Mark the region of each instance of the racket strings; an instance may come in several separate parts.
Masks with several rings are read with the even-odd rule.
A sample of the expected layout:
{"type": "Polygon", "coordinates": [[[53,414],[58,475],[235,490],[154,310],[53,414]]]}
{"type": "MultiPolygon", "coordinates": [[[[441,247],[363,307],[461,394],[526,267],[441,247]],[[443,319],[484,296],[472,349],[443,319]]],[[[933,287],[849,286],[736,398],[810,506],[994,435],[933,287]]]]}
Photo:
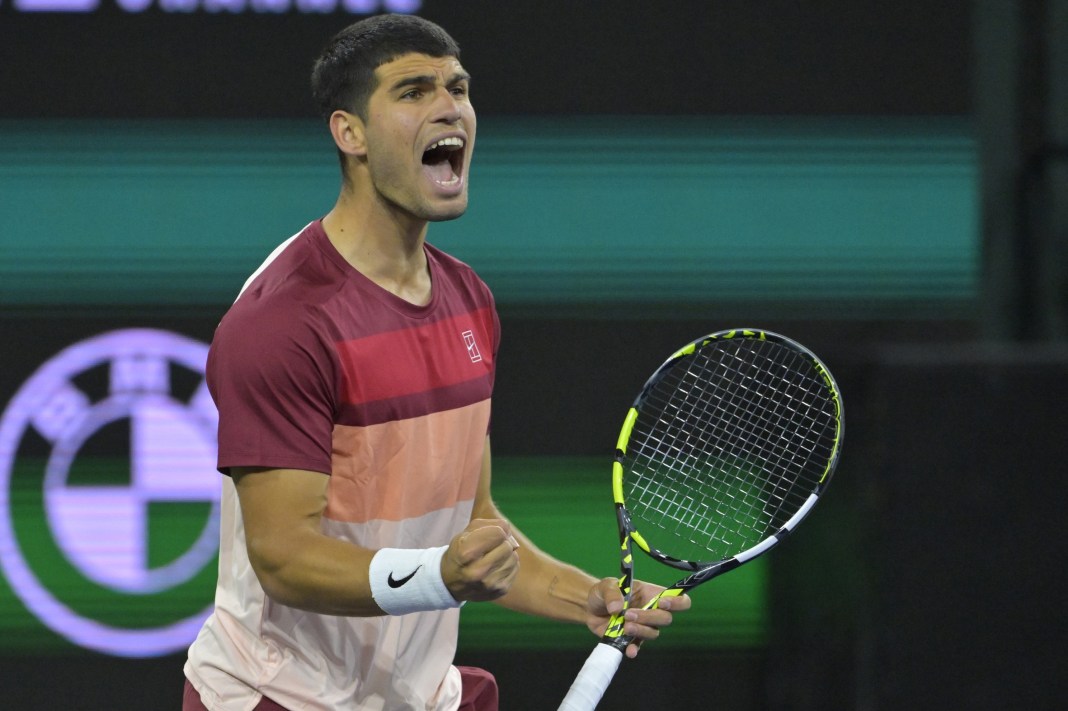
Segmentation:
{"type": "Polygon", "coordinates": [[[624,459],[627,506],[633,518],[671,533],[686,544],[670,555],[694,561],[716,560],[745,550],[782,526],[817,487],[834,452],[835,408],[832,391],[812,361],[794,350],[774,342],[742,339],[710,343],[668,369],[644,395],[624,459]]]}

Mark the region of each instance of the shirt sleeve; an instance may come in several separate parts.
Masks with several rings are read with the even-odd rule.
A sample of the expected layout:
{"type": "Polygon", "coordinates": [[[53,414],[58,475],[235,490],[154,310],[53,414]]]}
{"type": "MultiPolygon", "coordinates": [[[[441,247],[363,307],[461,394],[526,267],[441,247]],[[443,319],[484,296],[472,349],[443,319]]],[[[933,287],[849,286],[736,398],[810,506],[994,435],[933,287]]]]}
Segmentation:
{"type": "Polygon", "coordinates": [[[305,321],[279,319],[282,325],[267,324],[250,313],[232,309],[223,320],[216,332],[209,352],[207,368],[208,386],[219,412],[218,447],[218,469],[226,475],[232,467],[293,468],[331,474],[332,434],[336,395],[332,373],[337,367],[329,348],[305,321]]]}

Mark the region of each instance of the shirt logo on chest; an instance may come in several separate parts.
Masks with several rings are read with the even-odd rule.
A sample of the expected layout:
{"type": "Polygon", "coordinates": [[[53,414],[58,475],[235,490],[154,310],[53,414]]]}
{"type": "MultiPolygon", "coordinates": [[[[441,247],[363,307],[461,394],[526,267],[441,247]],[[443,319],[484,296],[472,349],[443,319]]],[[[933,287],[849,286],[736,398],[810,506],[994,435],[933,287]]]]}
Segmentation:
{"type": "Polygon", "coordinates": [[[482,356],[479,350],[472,330],[468,330],[461,333],[469,356],[472,363],[477,363],[482,361],[482,356]]]}

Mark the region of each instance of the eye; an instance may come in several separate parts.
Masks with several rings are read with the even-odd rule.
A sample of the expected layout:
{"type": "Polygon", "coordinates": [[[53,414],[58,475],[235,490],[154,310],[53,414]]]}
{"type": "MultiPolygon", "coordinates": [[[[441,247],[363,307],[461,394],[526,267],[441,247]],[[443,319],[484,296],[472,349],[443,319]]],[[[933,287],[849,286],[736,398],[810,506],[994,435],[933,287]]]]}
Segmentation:
{"type": "Polygon", "coordinates": [[[401,94],[399,98],[402,100],[414,100],[420,98],[422,95],[422,90],[414,88],[409,90],[401,94]]]}
{"type": "Polygon", "coordinates": [[[455,96],[462,97],[467,95],[468,91],[468,87],[465,85],[455,85],[450,89],[451,93],[455,96]]]}

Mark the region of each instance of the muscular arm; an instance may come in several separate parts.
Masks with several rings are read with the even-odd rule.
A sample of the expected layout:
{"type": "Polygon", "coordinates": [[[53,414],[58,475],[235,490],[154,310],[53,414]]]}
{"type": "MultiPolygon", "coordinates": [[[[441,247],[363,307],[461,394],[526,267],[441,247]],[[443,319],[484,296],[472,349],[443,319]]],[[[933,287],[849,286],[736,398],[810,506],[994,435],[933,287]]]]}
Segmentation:
{"type": "MultiPolygon", "coordinates": [[[[264,591],[273,599],[285,605],[324,614],[354,616],[373,616],[385,614],[373,599],[368,571],[375,552],[321,533],[321,518],[326,505],[328,475],[304,470],[236,468],[232,473],[241,506],[249,559],[264,591]]],[[[442,579],[455,600],[490,600],[501,596],[511,585],[516,573],[516,559],[506,521],[477,519],[473,521],[452,540],[441,564],[442,579]]]]}
{"type": "Polygon", "coordinates": [[[374,603],[367,572],[375,552],[322,534],[320,520],[326,504],[327,474],[300,470],[267,469],[263,470],[238,468],[232,474],[240,501],[249,558],[264,590],[272,599],[289,606],[330,615],[371,616],[384,614],[374,603]]]}
{"type": "MultiPolygon", "coordinates": [[[[590,590],[598,581],[594,577],[571,565],[562,562],[543,552],[519,530],[512,526],[512,533],[519,544],[519,574],[509,591],[497,601],[502,606],[517,611],[563,621],[577,623],[587,623],[587,607],[590,590]]],[[[493,505],[485,509],[480,515],[499,519],[504,517],[493,505]]]]}
{"type": "MultiPolygon", "coordinates": [[[[599,580],[575,567],[557,560],[540,550],[516,528],[507,523],[519,544],[519,573],[508,592],[496,602],[513,610],[559,620],[585,624],[597,636],[604,635],[610,616],[623,609],[623,600],[615,578],[607,577],[599,580]]],[[[640,607],[662,588],[635,580],[634,585],[634,606],[626,612],[625,634],[634,636],[638,642],[657,638],[662,627],[671,624],[673,611],[683,611],[690,607],[689,596],[664,598],[658,609],[644,610],[640,607]]],[[[489,443],[487,439],[479,488],[476,496],[474,516],[506,520],[493,502],[491,494],[491,460],[489,443]]],[[[638,643],[632,643],[626,650],[627,656],[632,657],[638,653],[638,643]]]]}
{"type": "MultiPolygon", "coordinates": [[[[587,606],[590,589],[598,582],[596,578],[573,566],[556,559],[541,550],[517,528],[511,525],[511,532],[518,542],[519,573],[509,592],[498,600],[499,604],[513,610],[568,622],[587,623],[587,606]]],[[[491,459],[489,442],[487,440],[473,517],[478,518],[501,519],[505,518],[497,508],[491,497],[491,459]]]]}

